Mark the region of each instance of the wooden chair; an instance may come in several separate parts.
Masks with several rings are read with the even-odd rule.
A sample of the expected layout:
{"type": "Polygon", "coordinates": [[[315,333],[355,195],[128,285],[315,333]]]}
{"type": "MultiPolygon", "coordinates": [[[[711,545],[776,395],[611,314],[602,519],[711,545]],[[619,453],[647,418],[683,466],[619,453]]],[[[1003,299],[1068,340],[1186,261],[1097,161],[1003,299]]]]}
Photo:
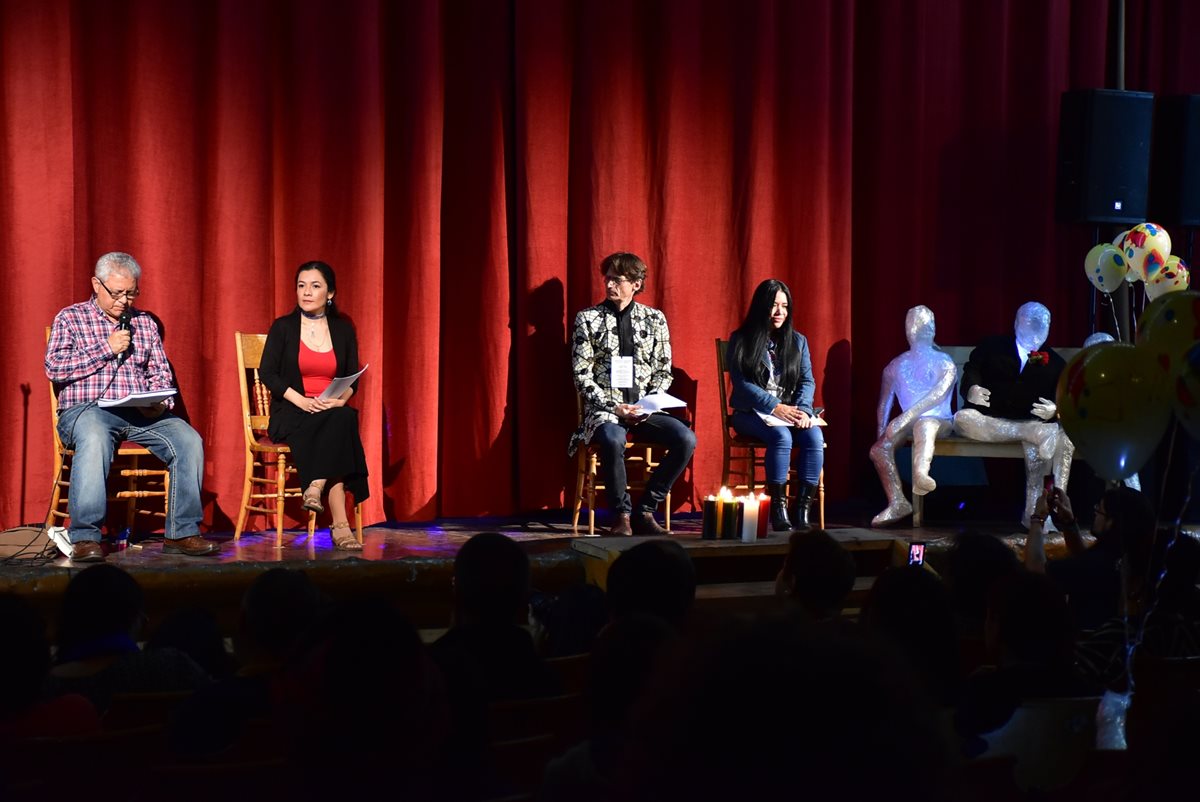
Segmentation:
{"type": "MultiPolygon", "coordinates": [[[[955,434],[945,437],[938,437],[935,442],[934,456],[985,457],[1024,459],[1024,446],[1020,441],[998,442],[982,442],[955,434]]],[[[959,409],[960,387],[964,367],[973,351],[973,346],[945,346],[940,348],[955,361],[956,378],[951,400],[955,409],[959,409]]],[[[915,528],[923,525],[923,507],[924,495],[920,495],[912,493],[913,523],[915,528]]],[[[1054,351],[1068,361],[1081,349],[1077,348],[1055,348],[1054,351]]],[[[917,471],[915,451],[913,457],[913,472],[917,471]]]]}
{"type": "MultiPolygon", "coordinates": [[[[138,514],[166,521],[170,474],[166,467],[154,468],[143,468],[140,461],[143,457],[155,458],[147,448],[125,440],[115,450],[110,477],[117,476],[124,480],[124,487],[109,496],[109,501],[124,501],[126,506],[126,527],[133,530],[138,514]],[[162,508],[139,506],[143,499],[162,499],[162,508]]],[[[65,526],[70,516],[68,507],[71,463],[75,451],[65,446],[58,433],[58,411],[57,392],[53,382],[48,382],[50,393],[51,429],[55,448],[51,500],[45,524],[47,529],[55,525],[65,526]]],[[[45,328],[47,343],[51,332],[50,326],[45,328]]]]}
{"type": "MultiPolygon", "coordinates": [[[[288,481],[297,474],[294,465],[290,464],[290,446],[270,440],[268,434],[271,394],[259,378],[259,369],[266,340],[266,334],[250,334],[237,331],[235,336],[245,444],[245,476],[241,506],[234,537],[237,543],[251,511],[274,516],[277,549],[282,548],[284,509],[286,501],[301,498],[304,489],[288,481]]],[[[356,537],[359,543],[363,543],[361,502],[355,504],[356,537]]],[[[316,515],[309,510],[307,529],[310,541],[315,530],[316,515]]]]}
{"type": "MultiPolygon", "coordinates": [[[[728,401],[730,393],[729,373],[726,360],[728,341],[718,338],[716,344],[720,399],[721,425],[723,445],[722,474],[722,485],[733,491],[742,490],[746,493],[753,493],[755,487],[766,483],[765,457],[766,444],[758,439],[737,433],[731,428],[728,401]],[[757,481],[760,474],[763,482],[757,481]]],[[[814,499],[817,509],[817,524],[820,529],[825,527],[824,469],[819,476],[814,499]]],[[[788,476],[788,500],[795,500],[795,471],[789,463],[788,476]]]]}
{"type": "MultiPolygon", "coordinates": [[[[585,498],[588,510],[588,536],[595,535],[595,498],[597,491],[607,489],[598,480],[598,452],[592,444],[581,444],[577,452],[577,476],[572,525],[573,531],[577,531],[579,519],[585,498]]],[[[626,445],[625,460],[628,486],[631,491],[643,489],[652,472],[659,464],[654,455],[655,445],[630,440],[626,445]]],[[[669,488],[665,500],[665,528],[671,530],[671,494],[669,488]]],[[[582,399],[577,395],[577,412],[581,422],[583,414],[582,399]]]]}

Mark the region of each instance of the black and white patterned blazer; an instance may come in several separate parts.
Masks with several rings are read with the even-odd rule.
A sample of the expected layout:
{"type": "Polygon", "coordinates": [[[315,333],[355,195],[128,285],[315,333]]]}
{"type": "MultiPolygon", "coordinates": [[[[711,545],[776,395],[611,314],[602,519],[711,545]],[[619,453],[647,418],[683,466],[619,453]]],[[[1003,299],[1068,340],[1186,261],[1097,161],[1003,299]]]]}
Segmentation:
{"type": "MultiPolygon", "coordinates": [[[[603,303],[579,312],[575,319],[572,341],[572,364],[575,386],[583,402],[582,422],[570,439],[568,453],[573,456],[581,443],[589,443],[596,429],[603,423],[619,422],[612,409],[625,401],[622,389],[611,387],[611,364],[613,356],[620,354],[615,312],[603,303]]],[[[671,384],[672,355],[669,332],[664,314],[659,310],[634,302],[630,313],[635,344],[634,363],[634,383],[639,398],[651,393],[666,390],[671,384]]]]}

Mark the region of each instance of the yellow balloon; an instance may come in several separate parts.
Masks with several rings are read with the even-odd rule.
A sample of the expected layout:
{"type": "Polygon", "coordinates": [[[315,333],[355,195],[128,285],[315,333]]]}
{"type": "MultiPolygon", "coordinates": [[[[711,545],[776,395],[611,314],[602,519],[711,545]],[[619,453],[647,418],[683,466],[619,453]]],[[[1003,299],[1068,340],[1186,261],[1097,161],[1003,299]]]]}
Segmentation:
{"type": "Polygon", "coordinates": [[[1200,439],[1200,343],[1196,343],[1186,352],[1175,376],[1174,392],[1172,400],[1175,413],[1181,424],[1186,428],[1193,438],[1200,439]]]}
{"type": "Polygon", "coordinates": [[[1072,440],[1078,452],[1102,478],[1119,481],[1137,472],[1153,455],[1169,423],[1171,410],[1164,393],[1164,387],[1141,347],[1120,343],[1105,343],[1084,349],[1070,360],[1059,381],[1056,400],[1063,429],[1072,440]]]}
{"type": "Polygon", "coordinates": [[[1145,287],[1146,296],[1153,300],[1171,292],[1178,292],[1187,290],[1190,284],[1190,273],[1185,263],[1177,256],[1172,256],[1167,259],[1164,267],[1158,271],[1154,278],[1146,282],[1145,287]]]}
{"type": "Polygon", "coordinates": [[[1200,337],[1200,292],[1187,291],[1169,293],[1151,302],[1143,312],[1139,321],[1137,341],[1140,346],[1144,346],[1146,355],[1155,368],[1158,380],[1165,385],[1169,383],[1178,369],[1184,354],[1200,337]]]}

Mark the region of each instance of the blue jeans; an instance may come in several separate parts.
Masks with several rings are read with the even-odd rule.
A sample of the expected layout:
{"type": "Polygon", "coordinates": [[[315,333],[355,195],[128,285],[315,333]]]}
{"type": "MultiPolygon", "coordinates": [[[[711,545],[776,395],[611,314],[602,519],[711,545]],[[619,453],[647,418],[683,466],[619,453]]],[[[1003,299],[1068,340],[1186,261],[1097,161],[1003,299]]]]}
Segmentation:
{"type": "Polygon", "coordinates": [[[157,418],[148,418],[135,408],[102,408],[89,404],[80,404],[61,411],[58,424],[59,435],[65,446],[75,449],[71,464],[68,502],[70,518],[69,538],[71,542],[99,541],[107,509],[107,478],[116,447],[126,439],[143,446],[165,463],[170,472],[168,511],[165,527],[165,538],[175,540],[198,534],[202,517],[201,490],[204,460],[203,443],[199,434],[181,419],[166,411],[157,418]]]}
{"type": "Polygon", "coordinates": [[[599,472],[609,498],[610,506],[614,513],[632,513],[632,504],[628,492],[624,456],[627,434],[631,434],[635,440],[664,446],[668,449],[649,479],[638,505],[639,511],[653,512],[663,500],[692,457],[696,442],[694,433],[683,421],[668,414],[653,414],[632,426],[616,423],[602,423],[594,432],[591,443],[597,450],[600,464],[599,472]]]}
{"type": "Polygon", "coordinates": [[[768,426],[755,412],[734,411],[730,421],[734,430],[740,434],[758,439],[766,443],[765,467],[767,483],[783,484],[787,482],[788,467],[794,449],[799,452],[796,467],[800,480],[806,484],[817,486],[822,467],[824,448],[822,431],[818,426],[807,429],[768,426]]]}

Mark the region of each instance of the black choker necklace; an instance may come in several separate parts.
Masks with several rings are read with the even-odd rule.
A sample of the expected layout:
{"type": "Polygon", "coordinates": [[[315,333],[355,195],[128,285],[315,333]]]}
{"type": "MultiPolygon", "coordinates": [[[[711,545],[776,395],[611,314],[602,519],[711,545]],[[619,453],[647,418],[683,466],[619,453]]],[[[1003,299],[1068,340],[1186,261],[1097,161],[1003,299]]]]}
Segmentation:
{"type": "Polygon", "coordinates": [[[326,317],[326,313],[322,312],[318,314],[312,314],[305,311],[302,308],[300,311],[305,318],[312,320],[318,320],[326,317]]]}

